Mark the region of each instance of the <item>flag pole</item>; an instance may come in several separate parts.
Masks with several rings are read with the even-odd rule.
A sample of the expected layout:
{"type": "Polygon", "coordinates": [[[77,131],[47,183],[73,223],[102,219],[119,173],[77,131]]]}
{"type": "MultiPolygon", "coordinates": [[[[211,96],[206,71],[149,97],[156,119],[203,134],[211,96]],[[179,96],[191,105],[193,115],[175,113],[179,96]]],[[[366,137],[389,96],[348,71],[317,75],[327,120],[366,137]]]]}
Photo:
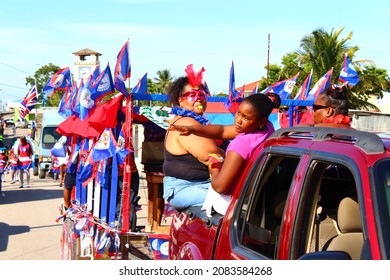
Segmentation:
{"type": "MultiPolygon", "coordinates": [[[[123,182],[122,201],[123,201],[122,208],[123,208],[122,213],[122,232],[128,232],[130,228],[130,206],[131,200],[130,202],[131,193],[130,195],[131,189],[131,162],[133,159],[130,152],[125,158],[123,182]]],[[[132,124],[133,100],[132,102],[133,97],[131,92],[129,89],[128,97],[126,100],[125,130],[124,132],[126,136],[125,141],[125,145],[127,149],[132,150],[132,124]]],[[[130,76],[128,82],[130,89],[130,76]]],[[[128,47],[129,49],[129,42],[128,47]]]]}

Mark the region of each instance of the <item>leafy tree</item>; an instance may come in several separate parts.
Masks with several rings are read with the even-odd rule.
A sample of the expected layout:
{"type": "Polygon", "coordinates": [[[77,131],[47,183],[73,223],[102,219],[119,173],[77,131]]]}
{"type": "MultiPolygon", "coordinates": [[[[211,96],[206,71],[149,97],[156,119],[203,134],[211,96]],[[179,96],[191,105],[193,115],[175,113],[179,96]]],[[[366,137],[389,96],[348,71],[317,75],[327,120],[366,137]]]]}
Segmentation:
{"type": "Polygon", "coordinates": [[[156,86],[159,93],[166,93],[166,91],[171,82],[172,82],[173,78],[171,74],[169,69],[163,69],[165,70],[161,70],[157,71],[157,77],[154,78],[155,83],[156,81],[156,86]]]}
{"type": "Polygon", "coordinates": [[[59,102],[62,98],[63,92],[59,92],[54,94],[53,95],[49,100],[45,100],[45,98],[42,92],[43,88],[44,88],[48,81],[60,68],[60,67],[51,63],[48,64],[41,67],[35,72],[33,76],[30,76],[26,78],[26,85],[30,85],[32,87],[34,86],[36,81],[38,97],[38,102],[45,102],[47,106],[58,106],[59,102]]]}

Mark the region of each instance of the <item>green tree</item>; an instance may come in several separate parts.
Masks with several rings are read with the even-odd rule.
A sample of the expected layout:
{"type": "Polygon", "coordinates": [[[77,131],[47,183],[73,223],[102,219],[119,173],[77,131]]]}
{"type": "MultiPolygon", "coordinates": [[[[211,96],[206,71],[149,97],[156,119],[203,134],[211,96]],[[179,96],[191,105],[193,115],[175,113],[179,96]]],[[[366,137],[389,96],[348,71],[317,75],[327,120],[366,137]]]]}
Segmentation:
{"type": "MultiPolygon", "coordinates": [[[[28,85],[32,88],[35,84],[37,85],[38,101],[42,103],[45,99],[44,95],[43,95],[42,91],[45,86],[50,78],[60,69],[60,67],[51,63],[48,64],[41,67],[35,72],[33,76],[28,76],[26,79],[26,85],[28,85]]],[[[45,101],[47,106],[58,106],[60,100],[61,100],[63,94],[62,90],[57,93],[53,94],[53,96],[49,98],[50,99],[45,101]]]]}
{"type": "MultiPolygon", "coordinates": [[[[352,37],[352,31],[344,38],[339,38],[343,28],[337,30],[333,30],[329,33],[321,29],[314,30],[311,34],[304,37],[301,41],[300,47],[296,52],[297,65],[298,69],[304,69],[306,73],[302,78],[304,79],[310,69],[313,69],[313,78],[312,83],[314,83],[320,78],[329,70],[333,67],[332,83],[337,85],[340,71],[343,66],[344,54],[347,54],[351,61],[359,48],[358,46],[348,46],[348,42],[352,37]]],[[[375,106],[367,102],[370,96],[382,96],[382,92],[389,89],[389,78],[385,69],[377,69],[373,61],[367,59],[363,59],[352,63],[359,75],[360,81],[351,91],[351,95],[349,99],[351,108],[360,109],[368,109],[375,108],[375,106]]]]}
{"type": "Polygon", "coordinates": [[[157,77],[154,78],[155,83],[156,85],[156,89],[159,91],[156,93],[166,93],[166,91],[168,87],[171,83],[173,79],[169,69],[165,69],[157,71],[157,77]]]}

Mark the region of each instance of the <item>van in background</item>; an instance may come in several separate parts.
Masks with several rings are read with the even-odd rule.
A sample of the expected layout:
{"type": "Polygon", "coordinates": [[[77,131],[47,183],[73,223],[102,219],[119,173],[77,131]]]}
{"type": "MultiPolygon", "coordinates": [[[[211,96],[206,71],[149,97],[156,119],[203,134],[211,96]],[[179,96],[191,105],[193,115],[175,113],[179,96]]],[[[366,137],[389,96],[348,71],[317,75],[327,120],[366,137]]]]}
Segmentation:
{"type": "Polygon", "coordinates": [[[58,109],[49,108],[51,109],[45,109],[38,113],[37,117],[37,130],[38,142],[37,155],[34,170],[33,172],[35,176],[39,176],[40,180],[46,178],[46,174],[52,170],[52,160],[50,151],[56,142],[61,136],[56,130],[59,124],[65,120],[62,116],[58,114],[58,109]]]}

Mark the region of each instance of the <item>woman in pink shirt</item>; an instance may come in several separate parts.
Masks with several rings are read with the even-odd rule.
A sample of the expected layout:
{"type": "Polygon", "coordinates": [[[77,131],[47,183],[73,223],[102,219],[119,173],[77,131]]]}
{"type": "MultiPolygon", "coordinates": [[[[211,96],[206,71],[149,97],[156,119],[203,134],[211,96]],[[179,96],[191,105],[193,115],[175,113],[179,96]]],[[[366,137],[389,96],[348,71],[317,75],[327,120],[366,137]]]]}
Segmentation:
{"type": "Polygon", "coordinates": [[[184,126],[179,126],[173,125],[169,129],[180,131],[182,135],[194,134],[199,136],[226,140],[233,139],[228,146],[226,151],[225,158],[210,154],[209,159],[208,166],[211,178],[211,185],[203,207],[210,216],[212,207],[219,214],[225,214],[230,201],[233,190],[234,182],[239,176],[255,149],[261,145],[274,131],[274,127],[268,118],[274,108],[279,108],[281,101],[279,96],[273,92],[266,94],[256,94],[246,97],[240,105],[234,119],[235,124],[230,126],[214,125],[200,126],[202,125],[184,126]]]}

